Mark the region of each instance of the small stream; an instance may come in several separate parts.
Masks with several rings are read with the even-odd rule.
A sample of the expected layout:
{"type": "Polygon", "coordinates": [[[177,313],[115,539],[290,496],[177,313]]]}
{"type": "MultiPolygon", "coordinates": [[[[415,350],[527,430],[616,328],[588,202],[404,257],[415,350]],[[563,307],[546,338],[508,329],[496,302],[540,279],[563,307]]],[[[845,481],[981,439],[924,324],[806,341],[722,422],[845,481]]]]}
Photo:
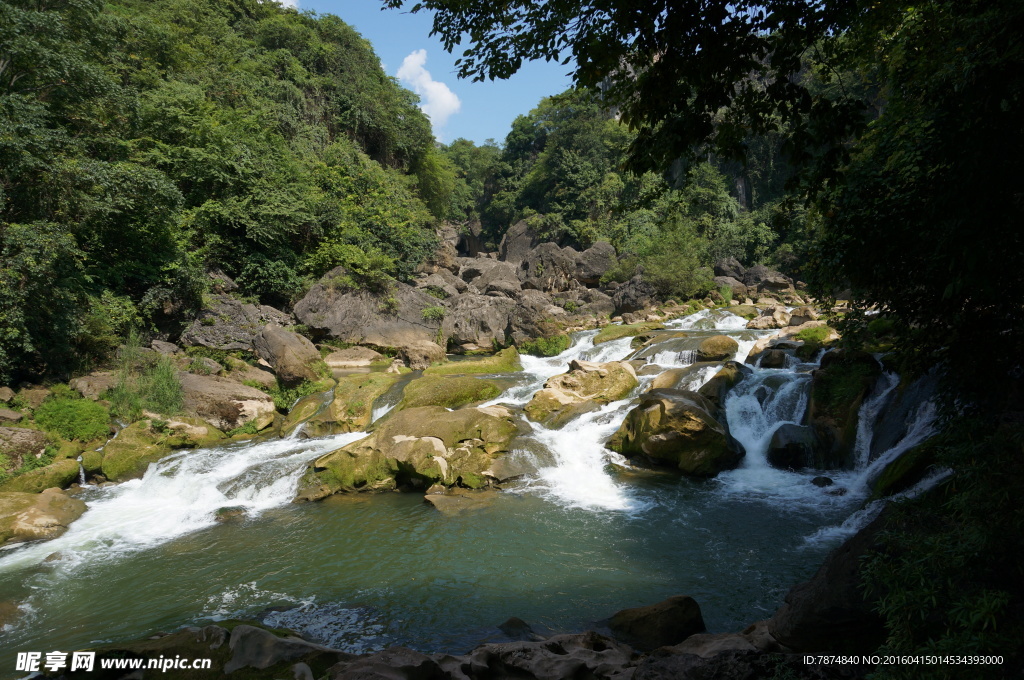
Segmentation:
{"type": "MultiPolygon", "coordinates": [[[[789,587],[813,574],[826,551],[871,519],[872,508],[862,509],[870,479],[889,460],[931,434],[935,408],[927,401],[914,411],[907,434],[889,450],[871,457],[872,424],[891,398],[897,379],[887,374],[864,404],[856,470],[828,473],[847,493],[837,496],[811,484],[815,471],[790,472],[771,468],[764,457],[773,432],[784,423],[800,423],[806,414],[812,363],[780,369],[755,368],[726,398],[724,408],[732,434],[747,452],[739,468],[703,482],[636,468],[603,446],[658,370],[691,366],[701,339],[724,332],[738,340],[740,362],[764,331],[746,331],[743,319],[723,311],[708,311],[671,322],[663,334],[688,333],[635,354],[656,367],[629,397],[582,415],[556,431],[537,425],[517,442],[513,454],[532,472],[481,508],[449,517],[424,503],[419,495],[395,493],[334,496],[320,503],[291,504],[298,479],[308,461],[364,436],[354,433],[316,439],[284,438],[179,452],[152,466],[143,478],[105,489],[89,487],[80,494],[90,508],[62,537],[0,553],[0,599],[19,602],[25,616],[4,629],[0,668],[13,668],[14,651],[71,650],[229,618],[258,618],[272,625],[293,628],[322,643],[357,653],[397,643],[426,651],[465,652],[480,642],[505,639],[495,626],[514,615],[549,633],[584,629],[621,608],[656,602],[670,595],[689,594],[698,600],[710,631],[735,631],[774,612],[789,587]],[[218,523],[216,512],[235,508],[241,515],[218,523]]],[[[493,403],[523,406],[550,376],[565,372],[570,360],[611,361],[634,356],[629,337],[594,346],[595,330],[576,334],[572,348],[554,358],[523,357],[524,372],[493,403]]],[[[718,365],[695,367],[683,387],[696,390],[717,372],[718,365]]],[[[401,399],[399,390],[378,399],[372,417],[381,418],[401,399]]]]}

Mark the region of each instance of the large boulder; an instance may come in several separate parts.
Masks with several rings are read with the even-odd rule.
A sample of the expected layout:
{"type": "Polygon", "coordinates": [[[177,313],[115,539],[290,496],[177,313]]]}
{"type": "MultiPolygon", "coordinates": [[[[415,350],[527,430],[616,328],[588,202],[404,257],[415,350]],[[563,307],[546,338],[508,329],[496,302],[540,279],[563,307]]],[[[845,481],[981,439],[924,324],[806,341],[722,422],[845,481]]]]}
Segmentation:
{"type": "Polygon", "coordinates": [[[762,312],[760,316],[748,322],[747,329],[760,330],[780,328],[784,328],[790,325],[791,316],[784,306],[779,305],[776,305],[765,308],[762,312]]]}
{"type": "Polygon", "coordinates": [[[509,325],[509,341],[518,344],[540,338],[557,335],[561,332],[560,321],[564,321],[567,315],[564,309],[554,304],[551,298],[546,294],[538,290],[527,289],[522,292],[510,314],[509,325]]]}
{"type": "Polygon", "coordinates": [[[366,347],[355,346],[334,351],[324,357],[325,364],[331,369],[344,369],[368,367],[374,364],[388,363],[388,359],[381,353],[366,347]]]}
{"type": "Polygon", "coordinates": [[[698,603],[690,596],[674,596],[656,604],[620,610],[609,619],[608,626],[612,633],[644,651],[680,643],[692,635],[704,632],[706,629],[698,603]]]}
{"type": "Polygon", "coordinates": [[[511,264],[487,258],[460,258],[459,277],[470,286],[482,293],[487,290],[488,286],[493,283],[500,282],[514,283],[518,287],[519,281],[516,268],[511,264]]]}
{"type": "Polygon", "coordinates": [[[77,461],[64,458],[59,459],[44,467],[36,468],[9,479],[0,485],[0,491],[6,491],[33,493],[38,493],[49,488],[65,488],[79,477],[79,465],[77,461]]]}
{"type": "Polygon", "coordinates": [[[655,302],[657,293],[653,286],[644,281],[641,275],[637,275],[625,283],[617,287],[612,297],[615,305],[615,314],[620,315],[624,313],[636,312],[649,306],[655,302]]]}
{"type": "Polygon", "coordinates": [[[821,366],[812,375],[808,413],[808,422],[814,431],[818,445],[816,460],[818,469],[851,469],[855,466],[854,450],[860,407],[881,373],[881,367],[872,355],[862,352],[850,352],[843,350],[834,350],[822,357],[821,366]]]}
{"type": "Polygon", "coordinates": [[[712,279],[717,288],[727,288],[731,291],[733,299],[742,301],[748,296],[748,289],[746,285],[740,281],[730,276],[716,276],[712,279]]]}
{"type": "Polygon", "coordinates": [[[495,345],[507,345],[509,340],[508,332],[511,316],[517,305],[516,301],[508,298],[483,295],[465,294],[448,300],[448,305],[442,325],[442,333],[455,345],[472,344],[484,348],[489,348],[495,345]]]}
{"type": "Polygon", "coordinates": [[[721,409],[724,405],[725,399],[729,391],[747,376],[754,372],[749,367],[734,361],[729,361],[706,383],[696,391],[706,398],[717,408],[721,409]]]}
{"type": "Polygon", "coordinates": [[[601,291],[595,288],[589,288],[580,292],[577,313],[591,315],[605,319],[609,318],[615,312],[615,305],[612,297],[601,291]]]}
{"type": "Polygon", "coordinates": [[[529,225],[526,220],[520,220],[506,231],[499,245],[498,254],[499,259],[517,266],[527,258],[536,246],[540,243],[540,239],[529,225]]]}
{"type": "Polygon", "coordinates": [[[8,541],[15,542],[56,538],[65,532],[70,524],[85,512],[86,504],[80,500],[66,496],[63,492],[56,488],[48,488],[40,493],[0,492],[0,544],[8,541]]]}
{"type": "Polygon", "coordinates": [[[741,281],[748,286],[756,288],[759,292],[776,293],[793,293],[793,280],[776,271],[762,265],[756,265],[745,269],[741,281]]]}
{"type": "Polygon", "coordinates": [[[117,383],[118,377],[116,373],[112,371],[96,371],[89,374],[75,378],[69,381],[69,386],[77,391],[84,397],[96,401],[109,389],[113,388],[117,383]]]}
{"type": "Polygon", "coordinates": [[[881,620],[863,594],[861,579],[861,564],[864,557],[879,547],[879,534],[884,528],[889,513],[883,511],[881,515],[832,552],[810,580],[792,588],[785,598],[785,604],[768,620],[768,631],[781,644],[797,652],[806,653],[829,653],[848,654],[873,652],[885,638],[885,629],[881,620]]]}
{"type": "Polygon", "coordinates": [[[390,295],[380,295],[365,291],[351,291],[336,283],[346,274],[342,268],[336,268],[324,276],[295,306],[295,317],[311,329],[315,335],[336,339],[347,343],[399,348],[425,343],[436,343],[442,321],[438,316],[425,314],[425,310],[443,306],[442,301],[421,290],[403,283],[395,283],[390,295]]]}
{"type": "Polygon", "coordinates": [[[512,438],[517,434],[518,427],[511,411],[499,406],[468,408],[451,411],[439,406],[428,406],[397,411],[384,419],[369,436],[325,455],[310,464],[299,485],[297,500],[317,500],[337,492],[392,489],[399,485],[425,489],[435,483],[476,488],[484,486],[493,475],[492,463],[510,451],[512,438]]]}
{"type": "Polygon", "coordinates": [[[575,279],[580,283],[592,288],[599,285],[601,277],[616,265],[617,259],[615,248],[609,242],[599,241],[586,250],[578,254],[576,261],[575,279]]]}
{"type": "Polygon", "coordinates": [[[419,279],[415,283],[416,287],[439,299],[446,299],[468,291],[468,285],[463,280],[446,270],[442,270],[419,279]]]}
{"type": "Polygon", "coordinates": [[[251,351],[253,338],[268,324],[275,323],[285,326],[293,323],[291,316],[272,307],[255,305],[238,300],[228,295],[212,295],[208,305],[185,331],[181,336],[180,343],[184,346],[202,346],[223,350],[240,350],[251,351]]]}
{"type": "Polygon", "coordinates": [[[816,453],[819,449],[817,439],[812,428],[791,423],[787,423],[782,425],[773,433],[766,456],[769,463],[774,467],[785,469],[798,470],[804,468],[820,468],[825,467],[817,458],[816,453]]]}
{"type": "Polygon", "coordinates": [[[568,247],[562,248],[551,242],[545,242],[533,249],[521,263],[518,273],[523,288],[538,290],[546,292],[556,292],[565,291],[571,288],[576,276],[578,251],[568,247]]]}
{"type": "Polygon", "coordinates": [[[46,450],[47,437],[44,432],[32,429],[9,427],[0,427],[0,457],[0,471],[9,472],[19,469],[24,461],[30,458],[40,458],[46,450]]]}
{"type": "Polygon", "coordinates": [[[281,383],[287,387],[294,387],[305,381],[315,381],[321,376],[323,365],[321,355],[311,341],[301,335],[287,330],[277,325],[272,324],[266,326],[253,340],[253,347],[257,355],[271,366],[281,383]]]}
{"type": "Polygon", "coordinates": [[[713,265],[713,272],[716,277],[728,277],[738,280],[742,280],[745,274],[746,270],[735,257],[730,257],[719,260],[713,265]]]}
{"type": "Polygon", "coordinates": [[[457,227],[449,223],[443,223],[436,231],[438,247],[417,267],[417,272],[430,274],[440,272],[450,273],[457,270],[456,260],[458,256],[458,246],[460,235],[457,227]]]}
{"type": "Polygon", "coordinates": [[[534,421],[543,423],[550,427],[560,426],[583,411],[624,398],[639,384],[634,369],[628,362],[597,363],[577,360],[572,360],[567,373],[551,377],[525,407],[526,416],[534,421]]]}
{"type": "Polygon", "coordinates": [[[607,444],[609,448],[631,458],[640,457],[659,465],[675,468],[687,475],[698,477],[712,477],[724,470],[733,469],[743,456],[731,448],[725,427],[716,419],[717,410],[713,404],[700,394],[680,390],[658,389],[644,394],[635,408],[631,410],[620,427],[607,444]]]}
{"type": "Polygon", "coordinates": [[[704,362],[723,361],[735,355],[739,348],[738,342],[734,339],[725,335],[715,335],[703,340],[699,346],[697,352],[698,360],[704,362]]]}
{"type": "Polygon", "coordinates": [[[273,421],[275,410],[274,402],[268,394],[258,389],[244,385],[227,378],[179,372],[178,376],[183,388],[183,403],[185,411],[212,424],[217,428],[224,431],[235,429],[252,423],[256,429],[262,429],[273,421]]]}
{"type": "Polygon", "coordinates": [[[216,428],[200,419],[184,417],[174,417],[166,420],[146,419],[138,421],[121,430],[116,437],[107,443],[102,450],[102,458],[98,468],[109,481],[122,481],[143,476],[150,464],[158,461],[175,450],[203,447],[215,444],[225,438],[224,434],[216,428]]]}

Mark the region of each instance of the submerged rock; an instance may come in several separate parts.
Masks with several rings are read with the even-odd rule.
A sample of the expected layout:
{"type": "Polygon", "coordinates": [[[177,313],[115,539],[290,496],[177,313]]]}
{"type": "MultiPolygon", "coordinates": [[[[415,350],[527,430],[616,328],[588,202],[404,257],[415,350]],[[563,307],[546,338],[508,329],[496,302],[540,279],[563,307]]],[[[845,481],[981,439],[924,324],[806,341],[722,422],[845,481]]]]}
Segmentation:
{"type": "Polygon", "coordinates": [[[642,457],[660,465],[676,468],[684,474],[699,477],[712,477],[724,470],[733,469],[743,456],[731,448],[725,429],[716,418],[717,410],[711,402],[698,393],[680,390],[659,389],[650,391],[641,397],[639,405],[630,411],[623,423],[607,444],[609,448],[631,458],[642,457]]]}
{"type": "Polygon", "coordinates": [[[691,596],[674,596],[656,604],[620,610],[609,619],[608,626],[611,631],[625,641],[645,650],[681,643],[690,636],[706,630],[699,605],[691,596]]]}

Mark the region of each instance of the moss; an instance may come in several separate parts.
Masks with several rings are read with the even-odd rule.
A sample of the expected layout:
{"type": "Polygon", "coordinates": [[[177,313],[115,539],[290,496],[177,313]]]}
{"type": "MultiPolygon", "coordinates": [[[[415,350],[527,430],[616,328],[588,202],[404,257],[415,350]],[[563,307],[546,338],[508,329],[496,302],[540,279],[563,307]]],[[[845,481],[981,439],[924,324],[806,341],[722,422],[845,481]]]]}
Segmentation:
{"type": "Polygon", "coordinates": [[[827,326],[816,326],[818,327],[806,328],[800,331],[793,336],[794,339],[807,343],[813,343],[822,345],[826,343],[833,332],[833,330],[827,326]]]}
{"type": "Polygon", "coordinates": [[[224,439],[225,435],[211,425],[194,418],[179,418],[169,421],[164,428],[155,428],[150,420],[138,421],[123,430],[104,447],[100,469],[103,475],[114,482],[142,476],[150,464],[159,460],[174,450],[207,446],[224,439]]]}
{"type": "Polygon", "coordinates": [[[522,354],[526,354],[535,356],[548,357],[556,356],[567,350],[571,344],[571,340],[568,335],[562,334],[554,336],[527,341],[517,344],[517,350],[522,354]]]}
{"type": "Polygon", "coordinates": [[[645,322],[645,323],[622,325],[612,325],[604,327],[592,340],[595,345],[626,337],[635,336],[655,330],[659,330],[664,328],[664,324],[653,322],[645,322]]]}
{"type": "Polygon", "coordinates": [[[450,408],[457,408],[473,402],[486,401],[500,395],[501,389],[496,382],[465,376],[425,376],[410,382],[406,387],[398,409],[435,405],[450,408]]]}
{"type": "Polygon", "coordinates": [[[509,347],[487,358],[470,361],[454,361],[432,366],[424,370],[424,375],[480,374],[517,372],[522,370],[518,352],[514,347],[509,347]]]}
{"type": "Polygon", "coordinates": [[[464,472],[459,476],[460,484],[458,485],[472,489],[479,489],[487,486],[487,481],[482,477],[471,472],[464,472]]]}
{"type": "Polygon", "coordinates": [[[40,427],[67,440],[90,441],[106,436],[110,431],[110,416],[108,410],[99,403],[80,398],[59,398],[45,401],[36,411],[34,417],[40,427]]]}
{"type": "Polygon", "coordinates": [[[818,412],[834,417],[845,416],[853,405],[858,405],[880,370],[864,362],[836,362],[815,372],[813,384],[813,398],[818,412]]]}
{"type": "Polygon", "coordinates": [[[74,460],[62,459],[45,466],[29,470],[4,482],[0,487],[0,491],[18,491],[32,493],[38,493],[51,487],[65,488],[77,479],[79,471],[78,462],[74,460]]]}

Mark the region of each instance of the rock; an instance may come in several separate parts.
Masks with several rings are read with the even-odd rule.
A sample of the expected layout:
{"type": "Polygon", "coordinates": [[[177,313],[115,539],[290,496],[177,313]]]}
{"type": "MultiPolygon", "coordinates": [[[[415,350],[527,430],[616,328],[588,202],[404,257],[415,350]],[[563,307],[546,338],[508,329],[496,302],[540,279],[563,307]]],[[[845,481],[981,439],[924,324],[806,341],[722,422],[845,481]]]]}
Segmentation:
{"type": "Polygon", "coordinates": [[[718,634],[698,633],[691,636],[682,642],[671,647],[671,651],[676,654],[690,654],[705,658],[710,658],[726,652],[757,652],[757,648],[745,637],[741,634],[729,633],[718,634]]]}
{"type": "Polygon", "coordinates": [[[565,310],[555,305],[547,294],[537,290],[524,290],[516,301],[516,306],[511,310],[508,328],[511,342],[520,343],[532,341],[538,338],[552,337],[561,333],[562,329],[557,320],[566,315],[565,310]]]}
{"type": "Polygon", "coordinates": [[[428,503],[444,515],[453,516],[460,514],[468,510],[474,510],[489,506],[496,500],[498,492],[494,490],[485,490],[481,491],[460,489],[454,489],[441,494],[428,494],[424,496],[424,502],[428,503]]]}
{"type": "Polygon", "coordinates": [[[576,280],[588,287],[592,288],[598,286],[603,275],[617,265],[617,256],[614,246],[607,242],[599,241],[578,255],[575,276],[576,280]]]}
{"type": "Polygon", "coordinates": [[[0,601],[0,630],[3,630],[5,626],[12,625],[18,621],[22,617],[23,613],[17,603],[12,601],[0,601]]]}
{"type": "Polygon", "coordinates": [[[523,261],[518,270],[518,275],[523,288],[539,290],[545,292],[557,292],[569,290],[575,280],[579,253],[571,248],[562,248],[551,242],[543,242],[533,249],[523,261]]]}
{"type": "Polygon", "coordinates": [[[644,394],[635,408],[631,410],[620,427],[607,444],[609,448],[631,458],[641,456],[661,465],[673,467],[687,475],[699,477],[712,477],[724,470],[733,468],[743,456],[731,449],[725,429],[714,417],[718,410],[706,398],[697,393],[679,390],[658,389],[644,394]]]}
{"type": "Polygon", "coordinates": [[[315,334],[336,339],[346,343],[398,348],[419,346],[428,343],[436,344],[441,324],[440,318],[425,318],[424,310],[444,306],[443,302],[421,290],[403,283],[396,283],[390,295],[378,295],[365,291],[350,291],[336,284],[346,273],[340,266],[327,273],[295,306],[295,317],[309,327],[315,334]]]}
{"type": "Polygon", "coordinates": [[[732,299],[737,300],[743,300],[747,295],[747,286],[733,277],[721,276],[716,276],[713,280],[714,284],[720,288],[727,287],[732,293],[732,299]]]}
{"type": "Polygon", "coordinates": [[[558,427],[577,415],[587,410],[624,398],[639,384],[633,367],[628,362],[616,362],[600,363],[572,360],[567,373],[554,376],[546,381],[544,388],[538,391],[524,408],[529,420],[543,423],[550,427],[558,427]]]}
{"type": "Polygon", "coordinates": [[[766,455],[769,464],[776,468],[796,470],[819,467],[816,455],[818,444],[815,434],[812,428],[791,423],[787,423],[780,426],[773,434],[766,455]]]}
{"type": "Polygon", "coordinates": [[[183,390],[183,404],[185,411],[206,421],[223,431],[235,429],[253,422],[257,430],[262,429],[273,422],[275,410],[272,398],[261,390],[241,384],[227,378],[215,376],[204,376],[185,373],[178,374],[183,390]]]}
{"type": "Polygon", "coordinates": [[[77,461],[66,459],[58,459],[49,465],[29,471],[9,479],[0,485],[0,491],[8,491],[34,493],[39,493],[46,489],[53,488],[65,488],[78,478],[79,468],[77,461]]]}
{"type": "Polygon", "coordinates": [[[442,333],[451,343],[460,344],[470,343],[484,347],[507,344],[509,339],[508,332],[511,316],[517,305],[516,301],[508,298],[480,295],[466,294],[450,300],[442,325],[442,333]]]}
{"type": "Polygon", "coordinates": [[[605,326],[593,339],[593,344],[596,345],[625,337],[635,337],[649,334],[651,331],[663,329],[664,325],[657,322],[646,322],[642,323],[605,326]]]}
{"type": "Polygon", "coordinates": [[[819,320],[820,316],[812,307],[806,306],[801,306],[791,312],[790,317],[789,326],[800,326],[808,322],[819,320]]]}
{"type": "Polygon", "coordinates": [[[396,408],[400,409],[424,406],[442,406],[448,408],[457,408],[471,403],[487,401],[496,397],[502,392],[501,387],[494,381],[466,376],[424,376],[410,382],[404,389],[402,399],[396,408]]]}
{"type": "Polygon", "coordinates": [[[225,294],[237,291],[239,287],[236,282],[229,277],[219,268],[214,267],[207,270],[207,276],[210,281],[211,290],[216,294],[225,294]]]}
{"type": "Polygon", "coordinates": [[[937,462],[933,443],[929,441],[904,452],[887,464],[871,483],[872,498],[884,498],[908,489],[921,480],[937,462]]]}
{"type": "Polygon", "coordinates": [[[499,245],[498,254],[499,259],[516,265],[524,261],[540,242],[535,232],[530,228],[525,220],[520,220],[506,231],[499,245]]]}
{"type": "Polygon", "coordinates": [[[306,657],[319,652],[330,653],[334,651],[326,647],[293,637],[280,638],[263,629],[247,625],[238,625],[231,630],[229,648],[233,654],[223,668],[225,675],[246,668],[264,669],[281,663],[306,657]]]}
{"type": "Polygon", "coordinates": [[[416,287],[439,299],[445,299],[454,297],[468,290],[468,285],[463,281],[444,269],[442,273],[440,272],[432,274],[416,281],[416,287]]]}
{"type": "Polygon", "coordinates": [[[782,305],[772,305],[763,310],[761,316],[752,320],[747,324],[746,328],[761,330],[777,328],[784,328],[790,325],[791,316],[782,305]]]}
{"type": "Polygon", "coordinates": [[[251,351],[253,338],[268,324],[291,325],[293,322],[291,316],[272,307],[263,305],[259,306],[242,302],[227,295],[212,295],[209,305],[181,336],[180,341],[184,346],[203,346],[223,350],[238,350],[251,351]]]}
{"type": "Polygon", "coordinates": [[[245,517],[247,512],[245,507],[239,506],[231,506],[217,509],[214,514],[214,520],[221,523],[225,523],[241,519],[245,517]]]}
{"type": "MultiPolygon", "coordinates": [[[[402,647],[392,646],[383,651],[339,663],[328,669],[330,680],[441,680],[460,676],[449,675],[442,670],[437,659],[417,651],[402,647]]],[[[461,677],[465,677],[460,671],[461,677]]]]}
{"type": "Polygon", "coordinates": [[[35,386],[21,389],[18,393],[18,395],[28,408],[34,411],[48,398],[51,396],[52,392],[47,388],[35,386]]]}
{"type": "Polygon", "coordinates": [[[663,370],[655,365],[651,365],[654,369],[659,371],[651,384],[650,389],[686,389],[683,385],[687,384],[698,373],[704,369],[715,365],[717,362],[699,362],[685,367],[663,370]]]}
{"type": "Polygon", "coordinates": [[[357,346],[334,351],[324,358],[324,361],[329,368],[334,369],[340,369],[366,367],[379,363],[386,362],[386,357],[382,354],[369,348],[357,346]]]}
{"type": "Polygon", "coordinates": [[[160,354],[169,356],[180,352],[182,350],[176,344],[159,340],[153,340],[150,345],[153,350],[160,354]]]}
{"type": "Polygon", "coordinates": [[[264,327],[260,333],[253,339],[253,349],[259,357],[271,365],[279,381],[286,387],[295,387],[305,381],[316,381],[323,372],[321,355],[311,341],[300,335],[276,325],[271,324],[264,327]]]}
{"type": "Polygon", "coordinates": [[[815,451],[816,469],[852,469],[855,464],[853,448],[855,440],[860,407],[881,373],[881,367],[872,355],[862,352],[848,352],[841,350],[834,350],[823,357],[820,368],[814,371],[812,375],[807,421],[814,430],[818,444],[815,451]]]}
{"type": "MultiPolygon", "coordinates": [[[[416,678],[467,678],[462,669],[470,669],[473,678],[493,678],[547,680],[565,680],[571,678],[602,680],[628,680],[632,671],[632,650],[627,646],[594,632],[590,631],[582,634],[554,636],[543,641],[529,641],[485,644],[478,647],[464,657],[439,657],[438,662],[444,674],[435,676],[421,675],[416,678]]],[[[380,675],[362,677],[396,677],[380,675]]]]}
{"type": "Polygon", "coordinates": [[[742,280],[746,271],[745,269],[735,257],[729,257],[720,260],[715,263],[713,269],[714,275],[718,277],[729,277],[738,280],[742,280]]]}
{"type": "Polygon", "coordinates": [[[427,341],[421,341],[407,344],[399,348],[399,356],[408,366],[411,370],[422,370],[427,368],[436,363],[445,361],[446,355],[444,349],[435,343],[427,341]]]}
{"type": "Polygon", "coordinates": [[[697,352],[698,359],[705,362],[716,361],[723,361],[728,359],[735,355],[739,348],[738,342],[729,336],[723,335],[717,335],[704,339],[699,346],[697,352]]]}
{"type": "Polygon", "coordinates": [[[83,397],[96,401],[109,389],[113,388],[117,383],[117,374],[111,371],[96,371],[87,375],[75,378],[69,381],[70,387],[79,392],[83,397]]]}
{"type": "Polygon", "coordinates": [[[388,489],[406,485],[422,488],[438,483],[476,488],[486,485],[493,460],[507,454],[518,428],[511,412],[505,407],[467,408],[449,411],[437,405],[402,410],[383,420],[369,436],[325,455],[310,464],[299,485],[297,500],[316,500],[340,491],[388,489]]]}
{"type": "Polygon", "coordinates": [[[224,371],[224,367],[214,360],[207,357],[199,357],[192,359],[187,368],[187,372],[200,375],[218,375],[224,371]]]}
{"type": "Polygon", "coordinates": [[[673,596],[661,602],[651,605],[621,610],[612,616],[608,622],[609,629],[625,641],[645,650],[681,643],[690,636],[706,630],[699,605],[694,599],[688,596],[673,596]]]}
{"type": "Polygon", "coordinates": [[[834,485],[834,481],[830,478],[825,476],[817,476],[812,479],[811,482],[814,485],[820,488],[828,487],[834,485]]]}
{"type": "Polygon", "coordinates": [[[529,624],[517,617],[511,617],[497,627],[499,628],[505,635],[514,640],[542,641],[544,637],[536,633],[529,624]]]}
{"type": "Polygon", "coordinates": [[[365,431],[371,423],[373,407],[376,400],[387,392],[397,381],[399,375],[379,372],[346,375],[339,378],[334,388],[332,402],[316,414],[323,402],[323,395],[314,395],[310,396],[313,413],[303,413],[297,408],[290,414],[282,431],[289,432],[302,421],[306,420],[304,432],[312,437],[317,437],[343,433],[365,431]]]}
{"type": "Polygon", "coordinates": [[[8,409],[0,409],[0,423],[8,423],[15,424],[21,421],[24,416],[19,412],[8,409]]]}
{"type": "Polygon", "coordinates": [[[488,296],[495,297],[501,297],[513,299],[517,298],[521,294],[522,286],[517,282],[500,280],[488,283],[483,292],[488,296]]]}
{"type": "Polygon", "coordinates": [[[491,356],[479,359],[452,361],[444,364],[431,366],[424,370],[424,375],[475,374],[488,373],[505,373],[522,371],[522,367],[517,350],[513,347],[509,347],[491,356]]]}
{"type": "Polygon", "coordinates": [[[0,472],[4,471],[9,472],[19,469],[27,458],[39,458],[45,451],[48,436],[42,431],[24,428],[0,427],[0,453],[6,460],[0,467],[0,472]]]}
{"type": "Polygon", "coordinates": [[[729,361],[704,385],[696,391],[707,399],[717,408],[722,409],[727,394],[738,383],[753,372],[749,367],[734,361],[729,361]]]}
{"type": "Polygon", "coordinates": [[[600,319],[606,319],[614,313],[615,307],[612,297],[596,289],[588,289],[580,294],[580,299],[581,305],[577,308],[577,313],[596,316],[600,319]]]}
{"type": "Polygon", "coordinates": [[[209,446],[224,439],[224,434],[208,423],[198,419],[185,417],[162,419],[148,419],[138,421],[120,431],[117,436],[104,446],[100,469],[106,478],[113,481],[120,481],[140,477],[145,473],[150,463],[156,462],[175,450],[209,446]]]}
{"type": "Polygon", "coordinates": [[[881,620],[862,594],[860,575],[861,560],[879,546],[878,535],[885,525],[888,514],[884,509],[881,515],[831,553],[810,581],[794,586],[786,596],[784,605],[768,620],[768,631],[780,643],[800,653],[862,653],[875,650],[885,638],[886,632],[881,620]]]}
{"type": "Polygon", "coordinates": [[[748,287],[755,287],[759,292],[780,293],[793,293],[792,280],[778,272],[762,265],[756,265],[745,270],[741,279],[748,287]]]}
{"type": "Polygon", "coordinates": [[[10,540],[21,541],[52,539],[64,533],[72,522],[80,517],[86,511],[86,504],[80,500],[66,496],[63,492],[56,488],[49,488],[37,494],[31,493],[8,492],[0,493],[0,543],[10,540]]]}
{"type": "Polygon", "coordinates": [[[417,268],[416,272],[429,274],[440,273],[449,274],[457,269],[456,260],[458,256],[458,246],[460,239],[459,229],[454,225],[446,222],[440,225],[436,232],[438,246],[435,251],[426,257],[417,268]]]}
{"type": "Polygon", "coordinates": [[[275,375],[261,366],[253,366],[246,362],[232,357],[226,357],[225,362],[229,370],[227,374],[223,376],[237,383],[244,384],[254,383],[264,390],[269,390],[277,387],[277,379],[275,375]]]}
{"type": "Polygon", "coordinates": [[[654,303],[656,296],[656,290],[649,284],[644,281],[641,275],[637,275],[617,288],[612,296],[615,307],[615,314],[620,314],[628,312],[635,312],[649,306],[654,303]]]}
{"type": "Polygon", "coordinates": [[[4,386],[0,388],[0,402],[4,403],[8,403],[14,398],[15,394],[13,390],[10,387],[4,386]]]}
{"type": "Polygon", "coordinates": [[[459,261],[461,265],[458,276],[465,282],[480,292],[484,292],[489,284],[499,281],[504,281],[519,284],[517,269],[514,265],[508,263],[490,259],[476,258],[461,258],[459,261]]]}
{"type": "Polygon", "coordinates": [[[770,349],[761,354],[761,359],[758,365],[762,368],[785,368],[789,354],[785,351],[778,349],[770,349]]]}

